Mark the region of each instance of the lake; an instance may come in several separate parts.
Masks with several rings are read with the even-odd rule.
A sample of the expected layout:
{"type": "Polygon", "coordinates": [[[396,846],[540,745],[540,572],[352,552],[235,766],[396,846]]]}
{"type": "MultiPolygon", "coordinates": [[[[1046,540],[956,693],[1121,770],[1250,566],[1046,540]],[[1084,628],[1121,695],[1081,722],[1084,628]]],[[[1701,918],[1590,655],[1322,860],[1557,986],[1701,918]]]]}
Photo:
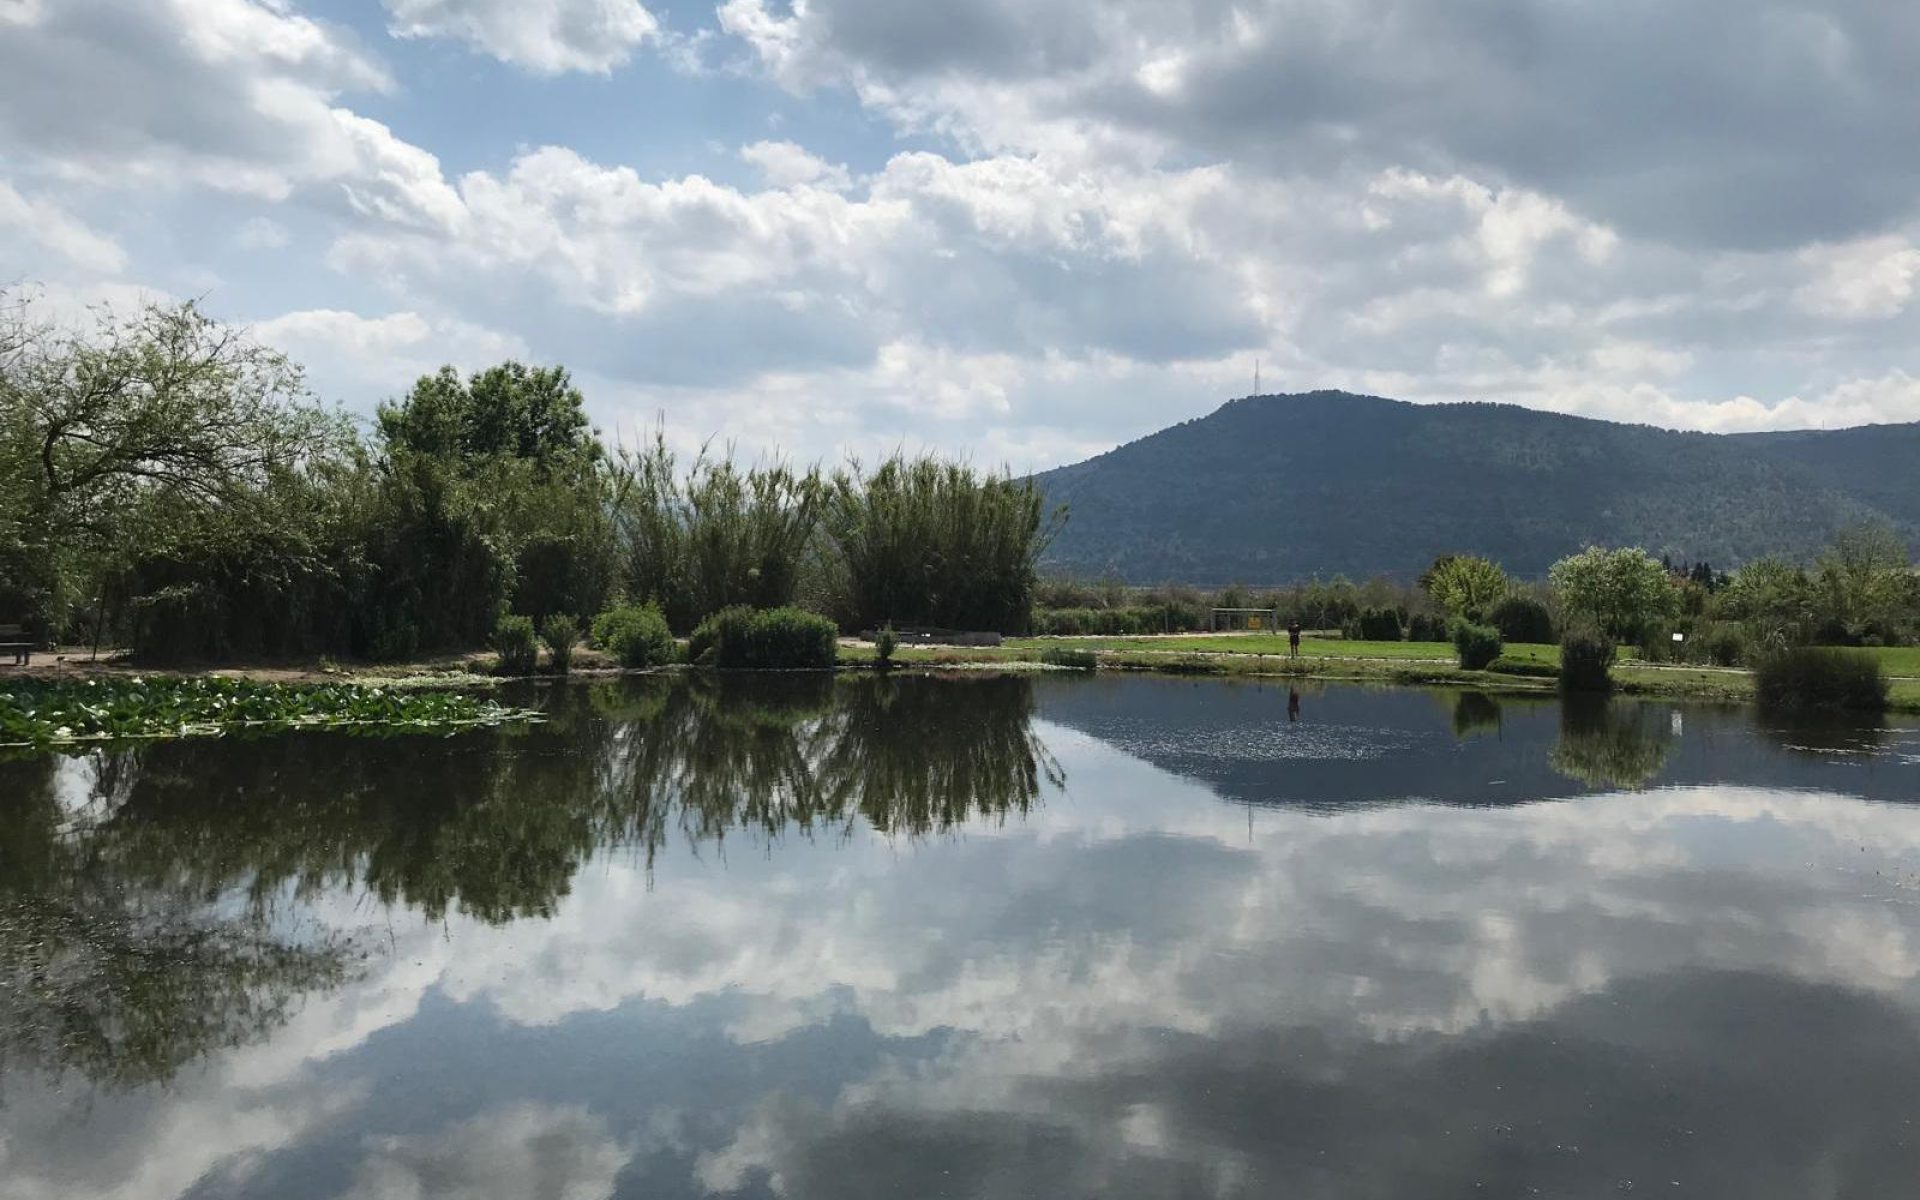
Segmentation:
{"type": "Polygon", "coordinates": [[[1765,728],[1750,711],[1619,700],[1578,705],[1459,692],[1052,674],[921,677],[732,676],[557,684],[512,695],[548,711],[546,723],[442,737],[308,734],[192,742],[0,763],[0,1197],[550,1198],[865,1197],[1877,1197],[1914,1194],[1920,1151],[1920,728],[1765,728]]]}

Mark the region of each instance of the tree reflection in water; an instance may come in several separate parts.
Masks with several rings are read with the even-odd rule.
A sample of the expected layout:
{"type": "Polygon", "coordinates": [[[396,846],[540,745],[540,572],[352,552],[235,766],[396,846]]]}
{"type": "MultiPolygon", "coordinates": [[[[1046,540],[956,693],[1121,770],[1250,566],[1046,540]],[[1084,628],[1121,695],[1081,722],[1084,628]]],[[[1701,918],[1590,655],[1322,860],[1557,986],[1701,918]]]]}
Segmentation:
{"type": "Polygon", "coordinates": [[[200,1055],[260,1038],[284,1021],[301,996],[347,978],[353,948],[337,935],[301,936],[287,922],[287,902],[347,887],[440,920],[451,910],[492,923],[554,914],[582,863],[601,848],[631,847],[650,864],[675,832],[696,846],[739,832],[770,839],[788,830],[851,832],[861,820],[883,833],[918,837],[1030,810],[1061,772],[1031,729],[1032,685],[1017,676],[950,680],[787,675],[640,679],[552,690],[545,725],[477,731],[454,738],[351,739],[320,734],[149,744],[65,760],[41,758],[0,765],[0,1065],[77,1070],[100,1083],[130,1086],[163,1080],[200,1055]]]}
{"type": "Polygon", "coordinates": [[[1567,695],[1562,699],[1560,737],[1549,758],[1554,769],[1569,778],[1595,788],[1618,790],[1641,790],[1651,783],[1664,767],[1675,743],[1667,710],[1650,705],[1593,696],[1567,695]]]}
{"type": "Polygon", "coordinates": [[[737,829],[771,837],[785,830],[851,829],[860,818],[883,833],[923,836],[947,831],[966,821],[1027,813],[1039,799],[1043,780],[1061,787],[1059,768],[1031,728],[1033,701],[1030,680],[996,675],[957,680],[883,676],[842,679],[801,675],[763,678],[697,677],[687,682],[631,681],[594,688],[592,701],[601,711],[618,715],[634,704],[654,714],[646,724],[614,724],[603,783],[603,840],[643,848],[650,864],[674,825],[692,844],[720,841],[737,829]]]}
{"type": "MultiPolygon", "coordinates": [[[[4,803],[0,803],[0,1079],[20,1068],[60,1075],[72,1071],[112,1089],[167,1081],[183,1066],[210,1052],[255,1041],[283,1023],[303,994],[340,984],[348,975],[351,947],[338,935],[292,936],[257,905],[237,915],[222,912],[185,872],[127,879],[86,833],[65,829],[54,789],[54,759],[8,765],[4,803]]],[[[122,774],[114,769],[101,778],[110,785],[122,774]]]]}
{"type": "Polygon", "coordinates": [[[1462,691],[1455,695],[1451,715],[1453,734],[1458,740],[1484,733],[1498,733],[1501,727],[1503,714],[1501,704],[1494,698],[1482,692],[1462,691]]]}

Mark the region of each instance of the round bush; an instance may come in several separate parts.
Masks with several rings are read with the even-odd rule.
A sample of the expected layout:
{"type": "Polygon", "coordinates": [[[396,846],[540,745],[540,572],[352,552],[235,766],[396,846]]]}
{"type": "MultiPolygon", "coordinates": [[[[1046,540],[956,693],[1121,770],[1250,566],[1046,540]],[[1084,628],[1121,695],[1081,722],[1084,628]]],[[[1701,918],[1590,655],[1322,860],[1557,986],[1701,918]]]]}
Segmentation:
{"type": "Polygon", "coordinates": [[[1493,627],[1462,621],[1453,628],[1453,639],[1461,668],[1469,670],[1483,670],[1499,657],[1504,647],[1499,631],[1493,627]]]}
{"type": "Polygon", "coordinates": [[[674,661],[675,645],[665,618],[655,605],[616,607],[600,614],[593,623],[593,640],[597,646],[616,657],[623,667],[640,668],[660,666],[674,661]]]}
{"type": "Polygon", "coordinates": [[[1560,687],[1565,692],[1608,692],[1613,687],[1610,673],[1617,651],[1613,640],[1596,628],[1584,626],[1564,631],[1561,641],[1560,687]]]}
{"type": "Polygon", "coordinates": [[[1370,608],[1361,612],[1352,624],[1351,631],[1357,640],[1374,641],[1401,641],[1404,635],[1399,613],[1391,608],[1370,608]]]}
{"type": "Polygon", "coordinates": [[[1488,619],[1506,641],[1516,643],[1549,644],[1555,639],[1551,612],[1543,602],[1533,597],[1522,595],[1509,595],[1493,608],[1488,619]]]}
{"type": "Polygon", "coordinates": [[[1692,641],[1692,652],[1700,659],[1717,666],[1728,667],[1737,665],[1745,659],[1748,652],[1746,636],[1738,624],[1730,622],[1714,623],[1692,641]]]}

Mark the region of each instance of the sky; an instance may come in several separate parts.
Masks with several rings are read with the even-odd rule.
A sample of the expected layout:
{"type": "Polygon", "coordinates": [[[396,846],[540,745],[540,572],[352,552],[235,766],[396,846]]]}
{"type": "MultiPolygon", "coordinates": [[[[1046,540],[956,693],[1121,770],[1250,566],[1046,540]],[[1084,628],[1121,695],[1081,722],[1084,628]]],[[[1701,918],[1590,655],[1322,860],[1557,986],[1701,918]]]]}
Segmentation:
{"type": "Polygon", "coordinates": [[[631,439],[660,424],[676,444],[828,461],[925,447],[1023,471],[1076,461],[1249,393],[1257,361],[1264,392],[1339,388],[1418,401],[1487,400],[1674,428],[1745,431],[1920,419],[1920,4],[1876,0],[703,0],[0,0],[0,281],[73,322],[93,306],[190,297],[304,364],[314,392],[364,414],[443,362],[470,371],[508,357],[567,365],[604,434],[631,439]]]}

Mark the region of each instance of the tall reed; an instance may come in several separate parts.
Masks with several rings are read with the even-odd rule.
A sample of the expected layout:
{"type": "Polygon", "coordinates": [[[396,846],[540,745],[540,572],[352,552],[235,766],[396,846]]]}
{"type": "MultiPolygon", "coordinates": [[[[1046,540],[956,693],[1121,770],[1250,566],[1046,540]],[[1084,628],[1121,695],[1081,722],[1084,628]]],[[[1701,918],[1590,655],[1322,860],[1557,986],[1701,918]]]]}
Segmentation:
{"type": "Polygon", "coordinates": [[[704,449],[685,472],[658,433],[650,446],[638,449],[622,447],[615,452],[613,505],[625,592],[634,600],[657,602],[673,629],[688,631],[706,615],[735,604],[771,609],[793,602],[810,541],[820,518],[827,488],[816,468],[801,472],[775,461],[742,470],[727,458],[710,457],[704,449]]]}
{"type": "Polygon", "coordinates": [[[868,474],[856,466],[834,476],[824,514],[824,527],[844,568],[849,618],[857,627],[872,628],[883,624],[1023,632],[1029,620],[1037,560],[1064,520],[1064,509],[1048,513],[1042,495],[1032,483],[927,456],[912,458],[896,455],[868,474]]]}

